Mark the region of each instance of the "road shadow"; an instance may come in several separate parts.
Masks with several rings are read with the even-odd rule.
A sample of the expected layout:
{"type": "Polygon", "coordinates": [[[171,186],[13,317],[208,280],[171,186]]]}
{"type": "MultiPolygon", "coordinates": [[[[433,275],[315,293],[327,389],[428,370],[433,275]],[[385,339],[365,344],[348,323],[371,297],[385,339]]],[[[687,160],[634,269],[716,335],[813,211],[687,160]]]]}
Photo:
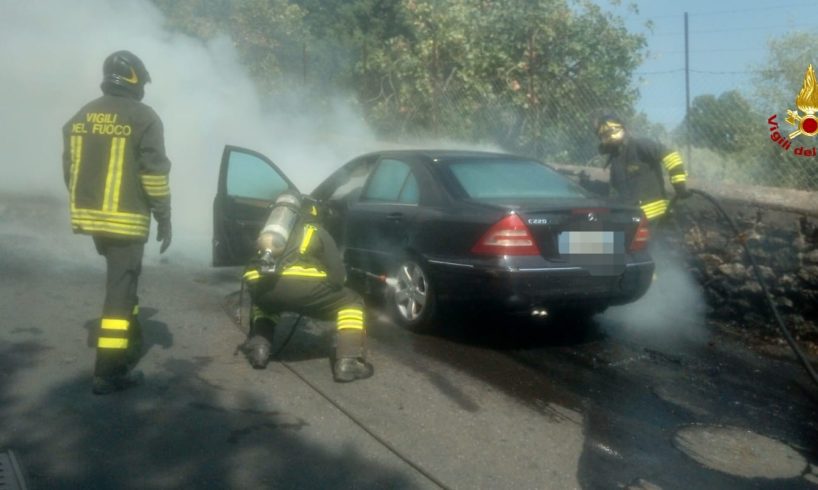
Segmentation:
{"type": "MultiPolygon", "coordinates": [[[[809,381],[794,362],[762,361],[738,346],[732,348],[711,343],[691,342],[677,345],[677,351],[666,346],[654,348],[616,330],[621,327],[598,316],[590,321],[563,319],[556,330],[540,320],[481,314],[447,317],[435,334],[401,336],[422,359],[404,361],[429,378],[446,395],[458,402],[459,388],[422,358],[430,357],[471,375],[521,401],[551,420],[556,420],[549,407],[557,405],[582,414],[583,446],[577,476],[582,488],[594,489],[611,488],[716,488],[725,489],[758,488],[808,488],[811,484],[803,478],[749,479],[704,468],[671,444],[677,429],[694,424],[740,427],[774,439],[785,441],[812,462],[818,460],[818,431],[810,421],[816,420],[818,409],[803,391],[809,381]]],[[[462,408],[468,411],[480,408],[479,399],[471,398],[462,408]]],[[[383,324],[385,337],[390,327],[383,324]]]]}
{"type": "MultiPolygon", "coordinates": [[[[433,328],[427,333],[409,333],[413,338],[422,337],[437,338],[466,345],[501,351],[535,348],[574,346],[600,341],[606,338],[606,331],[595,317],[583,317],[579,318],[556,313],[544,318],[534,318],[527,314],[512,314],[491,309],[486,310],[459,308],[449,308],[441,312],[433,328]]],[[[388,329],[378,324],[391,323],[383,305],[374,302],[368,304],[368,316],[374,319],[381,318],[370,323],[370,334],[380,339],[393,334],[388,329]]]]}
{"type": "Polygon", "coordinates": [[[743,348],[696,341],[645,342],[645,337],[628,332],[626,326],[599,315],[589,320],[582,318],[551,318],[547,321],[482,311],[443,315],[433,334],[417,335],[397,328],[379,312],[381,319],[372,324],[372,334],[402,362],[427,379],[466,413],[482,410],[479,397],[469,396],[433,360],[447,365],[459,372],[465,372],[520,401],[550,420],[564,423],[554,405],[580,413],[584,441],[577,476],[582,488],[692,488],[807,488],[810,484],[805,478],[748,479],[707,469],[678,450],[671,442],[676,430],[692,424],[726,425],[744,428],[789,444],[813,463],[817,458],[818,431],[812,423],[818,415],[812,396],[804,396],[809,381],[793,362],[761,361],[743,348]]]}
{"type": "MultiPolygon", "coordinates": [[[[91,394],[88,374],[66,377],[52,376],[53,384],[44,390],[20,390],[18,385],[36,374],[48,354],[48,349],[35,342],[0,342],[0,363],[4,376],[0,377],[0,449],[13,449],[22,462],[30,488],[68,489],[235,488],[356,488],[403,489],[414,488],[408,479],[398,472],[371,461],[354,446],[342,446],[332,452],[314,442],[324,420],[312,421],[298,414],[273,410],[276,401],[261,398],[251,390],[230,390],[230,396],[224,396],[225,387],[203,380],[202,371],[211,361],[207,359],[170,359],[142,386],[117,394],[100,397],[91,394]]],[[[283,398],[290,395],[283,392],[277,395],[283,398]]]]}

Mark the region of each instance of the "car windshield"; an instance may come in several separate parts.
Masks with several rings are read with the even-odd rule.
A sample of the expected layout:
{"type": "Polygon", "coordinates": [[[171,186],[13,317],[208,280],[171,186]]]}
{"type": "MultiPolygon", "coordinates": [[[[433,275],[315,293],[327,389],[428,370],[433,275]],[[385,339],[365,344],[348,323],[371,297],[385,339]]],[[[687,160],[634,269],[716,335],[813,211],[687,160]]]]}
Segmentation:
{"type": "Polygon", "coordinates": [[[487,200],[514,198],[567,198],[588,197],[580,187],[550,168],[541,163],[533,161],[511,159],[505,160],[501,159],[491,160],[481,159],[477,160],[462,160],[449,163],[447,167],[470,199],[487,200]]]}

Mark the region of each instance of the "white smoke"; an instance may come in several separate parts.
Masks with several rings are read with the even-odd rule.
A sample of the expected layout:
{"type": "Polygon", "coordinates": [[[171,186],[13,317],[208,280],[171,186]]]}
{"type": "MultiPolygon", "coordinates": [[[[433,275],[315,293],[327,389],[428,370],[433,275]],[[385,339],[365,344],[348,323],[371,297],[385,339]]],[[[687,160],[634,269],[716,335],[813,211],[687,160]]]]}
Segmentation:
{"type": "Polygon", "coordinates": [[[646,294],[636,302],[627,305],[609,308],[600,318],[601,324],[610,327],[623,330],[628,335],[661,345],[672,345],[679,341],[702,342],[708,335],[704,326],[707,307],[702,289],[683,262],[659,246],[654,246],[650,252],[656,265],[654,280],[646,294]]]}
{"type": "MultiPolygon", "coordinates": [[[[102,61],[113,51],[127,48],[143,60],[152,77],[143,102],[154,108],[164,122],[167,153],[173,164],[170,177],[173,200],[174,243],[169,254],[192,254],[205,261],[209,261],[212,209],[221,155],[225,143],[255,149],[272,159],[302,191],[311,191],[330,171],[356,155],[376,149],[377,143],[357,112],[340,95],[331,110],[316,116],[305,111],[265,112],[253,84],[239,63],[236,51],[228,38],[220,38],[206,43],[165,29],[163,16],[149,1],[87,0],[81,2],[49,1],[27,2],[0,0],[0,147],[3,161],[0,165],[0,193],[45,194],[67,199],[61,170],[62,126],[83,104],[100,95],[102,61]]],[[[293,90],[286,107],[297,107],[301,91],[293,90]]]]}

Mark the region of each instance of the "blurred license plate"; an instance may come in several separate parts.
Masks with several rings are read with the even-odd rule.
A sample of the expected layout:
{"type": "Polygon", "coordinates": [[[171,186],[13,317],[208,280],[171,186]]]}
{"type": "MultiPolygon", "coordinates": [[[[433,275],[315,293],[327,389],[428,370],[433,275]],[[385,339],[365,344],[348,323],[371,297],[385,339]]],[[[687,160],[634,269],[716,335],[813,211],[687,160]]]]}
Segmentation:
{"type": "Polygon", "coordinates": [[[571,255],[576,254],[606,254],[623,253],[624,249],[623,236],[623,232],[605,231],[569,231],[560,233],[559,238],[559,253],[571,255]]]}

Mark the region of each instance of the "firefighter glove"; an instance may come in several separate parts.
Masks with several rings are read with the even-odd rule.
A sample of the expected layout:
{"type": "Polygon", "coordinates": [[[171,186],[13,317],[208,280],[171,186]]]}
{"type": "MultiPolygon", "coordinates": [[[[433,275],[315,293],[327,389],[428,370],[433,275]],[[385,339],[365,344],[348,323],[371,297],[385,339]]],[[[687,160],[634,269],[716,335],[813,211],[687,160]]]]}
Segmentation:
{"type": "Polygon", "coordinates": [[[691,196],[691,192],[687,190],[686,184],[682,182],[683,183],[679,183],[673,184],[675,192],[675,194],[678,199],[685,199],[691,196]]]}
{"type": "Polygon", "coordinates": [[[172,227],[169,218],[158,222],[157,236],[156,240],[162,242],[160,248],[160,254],[164,253],[167,250],[171,243],[172,237],[172,227]]]}

